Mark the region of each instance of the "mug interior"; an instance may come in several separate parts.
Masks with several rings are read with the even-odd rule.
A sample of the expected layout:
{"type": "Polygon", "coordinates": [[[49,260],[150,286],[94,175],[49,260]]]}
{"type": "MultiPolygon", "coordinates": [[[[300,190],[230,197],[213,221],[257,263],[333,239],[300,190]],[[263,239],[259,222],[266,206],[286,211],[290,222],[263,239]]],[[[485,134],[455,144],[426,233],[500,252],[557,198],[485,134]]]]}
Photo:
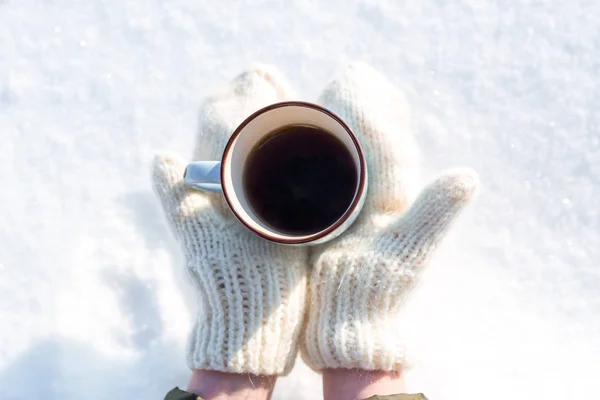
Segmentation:
{"type": "Polygon", "coordinates": [[[366,180],[364,156],[356,137],[341,119],[322,107],[310,103],[298,102],[284,102],[267,106],[248,117],[235,131],[226,146],[222,160],[222,184],[224,195],[231,209],[241,222],[261,236],[272,241],[290,244],[297,244],[310,242],[325,236],[344,222],[358,203],[358,199],[366,180]],[[328,132],[336,137],[344,144],[351,154],[357,170],[358,177],[353,199],[350,205],[343,215],[331,226],[321,231],[302,236],[292,235],[278,231],[263,222],[259,216],[252,210],[245,193],[243,182],[243,173],[246,161],[256,145],[264,140],[274,132],[291,125],[309,125],[328,132]]]}

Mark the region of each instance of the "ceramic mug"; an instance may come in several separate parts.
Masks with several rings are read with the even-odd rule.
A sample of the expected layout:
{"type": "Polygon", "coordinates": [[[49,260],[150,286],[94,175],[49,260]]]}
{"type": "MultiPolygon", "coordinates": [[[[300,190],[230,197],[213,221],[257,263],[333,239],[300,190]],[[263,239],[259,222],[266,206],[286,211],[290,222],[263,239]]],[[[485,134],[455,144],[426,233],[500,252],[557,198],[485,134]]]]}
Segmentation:
{"type": "Polygon", "coordinates": [[[363,206],[367,192],[368,179],[365,156],[357,138],[351,130],[340,118],[330,111],[316,104],[297,101],[290,101],[272,104],[253,113],[236,128],[225,147],[221,160],[217,161],[198,161],[189,163],[184,174],[184,183],[192,188],[205,191],[222,192],[229,207],[235,216],[249,229],[267,240],[288,245],[311,245],[323,243],[340,235],[356,220],[363,206]],[[272,133],[290,125],[309,125],[325,131],[337,137],[348,149],[355,164],[358,177],[353,199],[341,217],[332,224],[319,232],[303,235],[292,235],[288,233],[280,232],[261,221],[250,205],[244,191],[243,174],[245,163],[255,146],[272,133]]]}

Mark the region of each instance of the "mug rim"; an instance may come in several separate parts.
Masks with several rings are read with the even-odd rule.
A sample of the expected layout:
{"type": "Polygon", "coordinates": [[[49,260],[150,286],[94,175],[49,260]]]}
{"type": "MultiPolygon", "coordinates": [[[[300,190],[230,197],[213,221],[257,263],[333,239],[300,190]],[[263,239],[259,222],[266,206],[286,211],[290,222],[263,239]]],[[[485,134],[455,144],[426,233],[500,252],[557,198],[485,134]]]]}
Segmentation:
{"type": "Polygon", "coordinates": [[[366,159],[362,148],[356,136],[347,124],[337,115],[324,107],[314,103],[303,101],[283,101],[268,105],[256,111],[246,118],[234,131],[228,141],[223,151],[220,174],[224,177],[225,171],[225,167],[233,145],[237,138],[248,124],[256,118],[266,112],[279,108],[294,106],[299,107],[309,108],[326,114],[340,124],[352,140],[359,156],[360,171],[357,184],[358,189],[351,203],[341,217],[332,224],[323,230],[312,234],[286,238],[263,232],[257,230],[248,224],[238,213],[232,205],[228,191],[227,185],[222,185],[222,190],[226,201],[231,211],[240,222],[254,233],[270,241],[283,244],[304,244],[316,241],[327,236],[341,226],[344,222],[350,218],[361,201],[366,185],[366,159]]]}

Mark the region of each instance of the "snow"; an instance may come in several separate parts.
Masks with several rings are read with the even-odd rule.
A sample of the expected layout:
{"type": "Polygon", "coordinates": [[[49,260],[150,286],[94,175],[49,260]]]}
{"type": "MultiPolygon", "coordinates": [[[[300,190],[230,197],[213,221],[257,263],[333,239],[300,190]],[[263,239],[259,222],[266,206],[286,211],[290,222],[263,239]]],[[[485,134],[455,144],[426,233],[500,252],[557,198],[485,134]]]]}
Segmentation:
{"type": "MultiPolygon", "coordinates": [[[[350,60],[363,60],[373,65],[404,90],[412,106],[412,123],[422,151],[424,181],[448,166],[467,164],[480,172],[483,184],[480,196],[452,231],[405,310],[407,340],[414,356],[414,367],[406,374],[410,391],[424,391],[432,399],[526,399],[599,398],[600,394],[600,268],[600,216],[598,210],[600,163],[600,3],[591,0],[555,1],[530,0],[460,1],[253,0],[236,1],[0,0],[0,355],[0,399],[97,399],[160,398],[176,384],[184,388],[189,375],[182,350],[194,312],[193,292],[183,281],[180,252],[169,232],[149,184],[148,164],[156,151],[169,148],[190,157],[202,99],[255,61],[274,63],[292,80],[304,99],[314,99],[335,70],[350,60]]],[[[320,378],[299,362],[294,373],[278,382],[275,399],[319,399],[320,378]]]]}

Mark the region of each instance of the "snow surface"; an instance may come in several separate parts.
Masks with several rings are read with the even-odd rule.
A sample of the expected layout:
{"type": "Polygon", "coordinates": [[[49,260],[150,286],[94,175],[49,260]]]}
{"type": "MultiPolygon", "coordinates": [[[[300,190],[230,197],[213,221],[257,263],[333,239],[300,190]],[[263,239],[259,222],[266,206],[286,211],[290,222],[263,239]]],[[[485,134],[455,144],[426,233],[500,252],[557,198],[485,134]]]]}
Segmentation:
{"type": "MultiPolygon", "coordinates": [[[[597,206],[600,195],[600,3],[592,0],[554,1],[527,0],[465,1],[248,0],[240,1],[0,0],[0,399],[160,399],[174,385],[185,387],[189,374],[182,353],[194,310],[193,297],[180,272],[181,256],[150,189],[148,166],[155,151],[170,148],[190,157],[201,100],[256,60],[276,64],[293,81],[305,100],[314,99],[335,70],[349,60],[364,60],[389,76],[405,92],[412,105],[412,122],[421,148],[425,180],[449,165],[470,165],[481,173],[483,186],[479,198],[457,224],[406,308],[406,328],[416,365],[406,374],[410,391],[423,391],[432,399],[548,399],[600,398],[600,217],[597,206]]],[[[275,399],[319,399],[320,378],[300,364],[292,375],[279,381],[275,399]]]]}

